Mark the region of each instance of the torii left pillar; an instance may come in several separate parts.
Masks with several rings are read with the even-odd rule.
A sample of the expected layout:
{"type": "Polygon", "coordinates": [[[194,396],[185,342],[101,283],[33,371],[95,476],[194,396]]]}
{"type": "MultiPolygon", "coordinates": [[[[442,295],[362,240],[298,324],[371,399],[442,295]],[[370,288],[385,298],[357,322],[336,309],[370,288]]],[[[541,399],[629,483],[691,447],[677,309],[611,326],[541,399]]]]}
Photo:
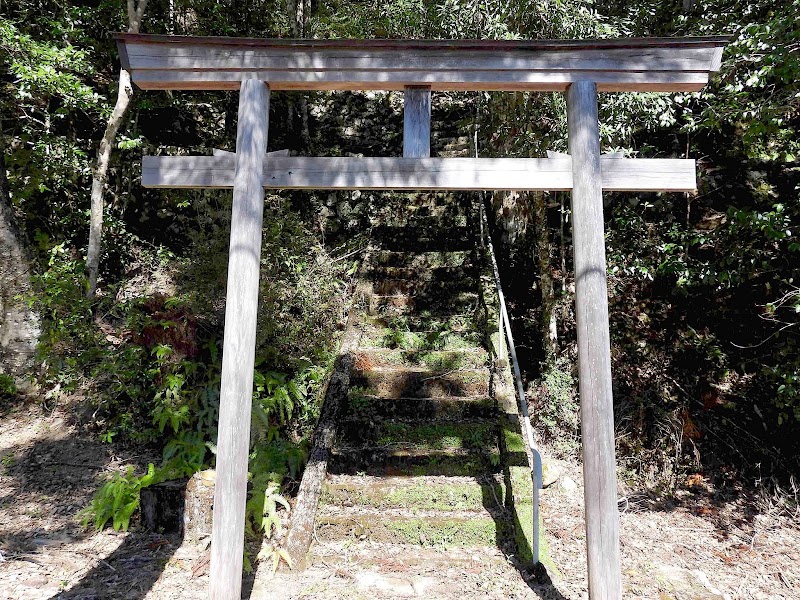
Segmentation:
{"type": "Polygon", "coordinates": [[[237,600],[241,599],[245,513],[254,365],[264,198],[262,178],[268,133],[269,88],[263,81],[250,79],[242,81],[240,88],[236,148],[236,157],[228,268],[217,449],[215,494],[214,499],[209,596],[211,600],[237,600]]]}

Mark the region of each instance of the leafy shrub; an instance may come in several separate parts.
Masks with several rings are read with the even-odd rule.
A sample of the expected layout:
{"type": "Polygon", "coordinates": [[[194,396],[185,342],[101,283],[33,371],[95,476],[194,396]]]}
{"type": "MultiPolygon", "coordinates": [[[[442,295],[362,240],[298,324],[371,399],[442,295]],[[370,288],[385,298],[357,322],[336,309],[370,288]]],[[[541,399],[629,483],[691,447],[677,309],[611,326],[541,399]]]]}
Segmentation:
{"type": "Polygon", "coordinates": [[[564,357],[560,357],[551,365],[546,367],[537,386],[532,414],[535,426],[539,428],[551,442],[554,449],[561,455],[572,456],[579,450],[579,409],[577,385],[570,361],[564,357]]]}
{"type": "Polygon", "coordinates": [[[139,508],[141,489],[157,482],[157,472],[151,463],[145,476],[137,477],[134,473],[133,467],[129,467],[125,474],[116,474],[112,479],[102,486],[93,499],[90,505],[84,512],[84,527],[91,521],[97,530],[102,529],[111,520],[113,529],[127,531],[133,514],[139,508]]]}
{"type": "Polygon", "coordinates": [[[11,399],[17,395],[17,387],[14,378],[7,374],[0,373],[0,400],[11,399]]]}

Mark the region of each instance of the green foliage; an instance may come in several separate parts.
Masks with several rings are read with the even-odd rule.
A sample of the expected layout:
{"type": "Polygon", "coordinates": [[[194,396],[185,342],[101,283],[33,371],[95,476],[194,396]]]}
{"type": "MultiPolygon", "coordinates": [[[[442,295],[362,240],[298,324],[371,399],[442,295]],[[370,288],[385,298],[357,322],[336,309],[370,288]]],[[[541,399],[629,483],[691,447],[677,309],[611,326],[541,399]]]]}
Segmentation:
{"type": "Polygon", "coordinates": [[[559,357],[550,365],[546,365],[538,386],[533,414],[535,426],[541,430],[557,452],[565,456],[573,456],[579,448],[578,436],[579,426],[579,409],[577,389],[577,381],[573,373],[573,365],[564,357],[559,357]]]}
{"type": "Polygon", "coordinates": [[[281,535],[282,527],[278,506],[283,507],[286,511],[290,510],[288,503],[279,493],[280,487],[285,477],[296,478],[305,463],[306,457],[305,448],[277,438],[268,445],[256,446],[251,453],[249,465],[250,475],[250,489],[245,511],[247,531],[252,535],[262,532],[268,540],[274,535],[281,535]]]}
{"type": "Polygon", "coordinates": [[[13,377],[4,373],[0,373],[0,400],[13,398],[17,393],[17,387],[13,377]]]}
{"type": "Polygon", "coordinates": [[[93,499],[91,504],[84,512],[84,526],[91,522],[97,530],[102,529],[110,520],[115,530],[127,531],[132,516],[139,506],[141,489],[157,482],[157,472],[151,463],[145,476],[137,477],[134,473],[134,469],[130,466],[125,474],[118,473],[99,490],[93,499]]]}
{"type": "Polygon", "coordinates": [[[262,374],[257,369],[254,374],[253,423],[251,438],[254,442],[269,443],[277,437],[279,428],[289,426],[292,422],[296,426],[312,423],[316,420],[318,405],[315,400],[325,372],[322,368],[306,363],[305,367],[298,371],[290,379],[287,374],[270,371],[262,374]]]}

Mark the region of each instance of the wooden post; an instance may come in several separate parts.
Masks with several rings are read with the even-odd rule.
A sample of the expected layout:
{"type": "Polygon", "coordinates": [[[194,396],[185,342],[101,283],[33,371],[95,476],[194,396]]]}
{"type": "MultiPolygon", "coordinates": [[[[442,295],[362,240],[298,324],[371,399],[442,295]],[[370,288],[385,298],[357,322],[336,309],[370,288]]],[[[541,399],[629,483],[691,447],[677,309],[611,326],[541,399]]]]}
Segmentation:
{"type": "Polygon", "coordinates": [[[404,93],[404,120],[403,143],[403,157],[410,158],[424,158],[430,156],[431,87],[427,86],[406,86],[404,93]]]}
{"type": "Polygon", "coordinates": [[[573,179],[572,200],[574,257],[576,280],[576,315],[584,472],[589,591],[590,599],[616,600],[621,598],[619,543],[619,523],[615,461],[615,445],[603,215],[596,83],[589,81],[578,81],[571,84],[567,91],[569,147],[572,158],[573,179]]]}
{"type": "Polygon", "coordinates": [[[241,596],[244,538],[244,529],[256,332],[264,194],[262,176],[268,129],[269,90],[263,81],[250,79],[242,81],[240,89],[227,288],[219,415],[211,558],[210,600],[239,600],[241,596]]]}

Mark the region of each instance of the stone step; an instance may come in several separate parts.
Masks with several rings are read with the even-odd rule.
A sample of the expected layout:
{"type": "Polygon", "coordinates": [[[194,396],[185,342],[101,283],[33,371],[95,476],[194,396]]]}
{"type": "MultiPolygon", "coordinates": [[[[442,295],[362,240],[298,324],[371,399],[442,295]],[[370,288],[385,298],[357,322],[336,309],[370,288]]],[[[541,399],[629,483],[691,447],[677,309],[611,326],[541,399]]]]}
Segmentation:
{"type": "Polygon", "coordinates": [[[415,269],[441,267],[464,267],[473,265],[472,250],[434,251],[427,252],[419,250],[414,251],[390,250],[377,248],[372,257],[372,264],[393,267],[416,268],[415,269]]]}
{"type": "Polygon", "coordinates": [[[479,302],[479,297],[477,293],[469,292],[457,292],[457,293],[434,296],[400,294],[386,295],[373,294],[369,300],[369,311],[371,315],[387,318],[415,314],[419,316],[461,314],[474,311],[477,307],[479,302]]]}
{"type": "Polygon", "coordinates": [[[361,314],[361,322],[365,328],[371,328],[388,329],[404,331],[414,331],[422,333],[459,333],[474,332],[480,329],[484,318],[482,311],[476,307],[462,313],[445,313],[441,314],[429,313],[422,315],[412,314],[384,317],[377,315],[370,315],[366,312],[361,314]]]}
{"type": "MultiPolygon", "coordinates": [[[[482,341],[481,335],[474,331],[470,331],[468,327],[454,328],[423,328],[425,324],[415,323],[421,325],[420,328],[388,327],[372,324],[366,324],[363,328],[363,332],[360,342],[361,349],[372,348],[380,348],[410,350],[444,350],[473,349],[481,347],[482,341]]],[[[445,319],[439,319],[436,323],[446,323],[445,319]]],[[[459,319],[468,319],[463,315],[458,315],[459,319]]]]}
{"type": "Polygon", "coordinates": [[[411,511],[452,510],[464,510],[481,511],[490,506],[501,510],[505,505],[505,487],[501,476],[489,476],[481,478],[430,476],[408,477],[380,477],[341,475],[329,475],[326,480],[320,501],[324,505],[368,507],[374,509],[405,509],[411,511]]]}
{"type": "Polygon", "coordinates": [[[350,401],[341,414],[343,419],[350,419],[356,416],[367,414],[382,418],[406,419],[411,418],[426,418],[441,421],[467,419],[491,418],[497,414],[496,400],[486,396],[410,398],[384,398],[368,395],[359,395],[357,402],[350,401]]]}
{"type": "Polygon", "coordinates": [[[362,474],[374,476],[417,476],[424,475],[480,477],[499,472],[500,458],[499,450],[495,447],[481,450],[459,449],[432,450],[428,449],[399,449],[382,446],[349,446],[341,445],[333,448],[329,459],[328,472],[332,474],[362,474]]]}
{"type": "Polygon", "coordinates": [[[345,446],[351,447],[359,445],[367,447],[382,447],[393,450],[415,451],[420,450],[467,450],[478,451],[491,450],[497,447],[498,439],[498,429],[495,421],[489,420],[449,421],[382,419],[364,412],[356,412],[352,419],[340,420],[337,428],[339,441],[345,446]]]}
{"type": "Polygon", "coordinates": [[[364,394],[387,398],[415,397],[419,398],[449,396],[479,396],[488,394],[488,390],[490,374],[488,369],[460,369],[448,371],[438,371],[426,368],[414,367],[378,367],[363,371],[354,369],[350,380],[351,389],[359,387],[364,394]]]}
{"type": "Polygon", "coordinates": [[[473,277],[467,276],[461,275],[440,278],[416,279],[402,279],[386,277],[376,277],[373,282],[372,289],[374,294],[383,296],[402,295],[413,296],[418,299],[425,298],[433,301],[440,300],[445,300],[455,294],[474,293],[478,288],[478,280],[473,277]]]}
{"type": "Polygon", "coordinates": [[[372,265],[367,269],[366,276],[370,280],[378,282],[384,279],[403,280],[418,282],[456,281],[469,281],[476,285],[478,281],[477,272],[472,266],[446,267],[402,267],[379,265],[372,265]]]}
{"type": "Polygon", "coordinates": [[[485,546],[504,544],[513,536],[513,528],[507,514],[502,508],[494,511],[437,511],[419,515],[409,516],[407,512],[400,509],[347,508],[328,505],[322,507],[318,512],[315,525],[315,536],[320,542],[345,539],[361,541],[367,540],[385,543],[395,543],[444,548],[455,546],[462,547],[485,546]]]}
{"type": "Polygon", "coordinates": [[[355,366],[362,371],[377,367],[407,366],[424,367],[437,371],[443,371],[468,368],[475,369],[483,368],[488,366],[488,353],[482,348],[469,348],[453,350],[426,350],[377,348],[358,349],[355,354],[355,366]]]}

